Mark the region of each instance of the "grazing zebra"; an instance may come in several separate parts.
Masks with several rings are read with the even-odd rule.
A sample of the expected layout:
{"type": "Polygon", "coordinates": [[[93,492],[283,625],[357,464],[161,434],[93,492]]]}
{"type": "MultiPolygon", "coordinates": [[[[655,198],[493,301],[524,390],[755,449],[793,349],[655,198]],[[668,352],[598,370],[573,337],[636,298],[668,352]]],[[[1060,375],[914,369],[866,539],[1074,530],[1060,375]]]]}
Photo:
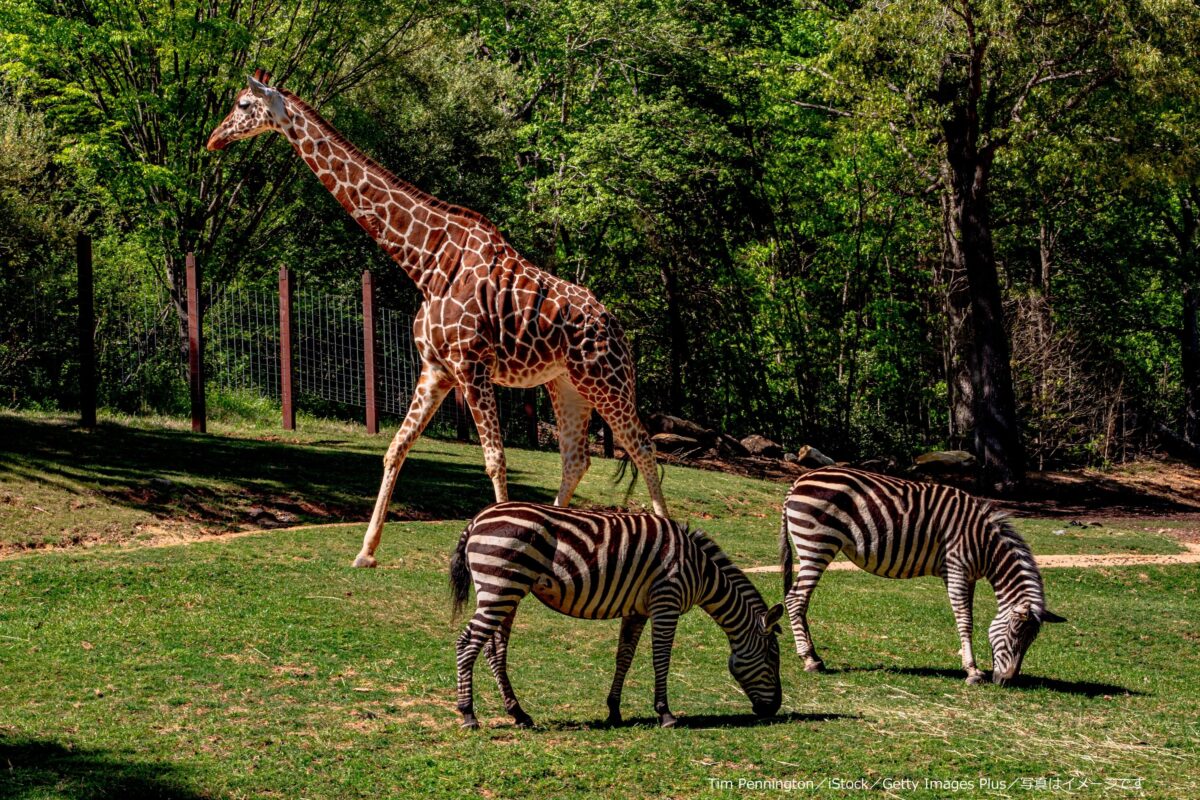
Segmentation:
{"type": "Polygon", "coordinates": [[[987,503],[953,487],[927,484],[841,467],[825,467],[806,474],[794,482],[785,501],[780,543],[785,599],[794,632],[797,652],[805,661],[805,670],[818,671],[824,667],[813,646],[807,620],[807,608],[813,591],[826,566],[842,551],[860,569],[889,578],[939,576],[945,581],[960,637],[962,662],[969,684],[984,682],[983,672],[976,667],[972,650],[972,607],[975,584],[981,577],[991,583],[998,600],[998,613],[988,631],[993,654],[993,682],[1003,685],[1017,675],[1024,655],[1044,623],[1066,621],[1046,608],[1042,579],[1028,546],[1003,515],[987,503]],[[799,564],[797,581],[792,585],[793,544],[799,564]]]}
{"type": "Polygon", "coordinates": [[[458,705],[465,728],[479,727],[473,711],[473,666],[482,648],[500,688],[507,711],[521,727],[533,722],[517,701],[507,675],[506,652],[518,603],[530,592],[555,611],[581,619],[622,619],[613,681],[607,700],[610,724],[619,724],[622,686],[647,619],[652,623],[655,709],[662,727],[674,727],[676,720],[668,708],[667,675],[678,616],[699,604],[728,635],[731,651],[728,667],[760,716],[774,715],[781,703],[778,637],[782,604],[768,609],[759,592],[710,538],[665,518],[647,514],[587,511],[508,501],[491,506],[477,515],[463,532],[449,568],[455,615],[463,608],[473,580],[477,596],[475,613],[457,641],[458,705]]]}

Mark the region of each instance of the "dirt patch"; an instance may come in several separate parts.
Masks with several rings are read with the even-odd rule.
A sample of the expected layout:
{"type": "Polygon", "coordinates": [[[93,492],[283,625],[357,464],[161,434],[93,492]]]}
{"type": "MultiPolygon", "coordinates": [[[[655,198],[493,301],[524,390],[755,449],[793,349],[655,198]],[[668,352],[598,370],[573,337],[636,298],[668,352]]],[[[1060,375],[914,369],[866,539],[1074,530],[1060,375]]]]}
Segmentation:
{"type": "MultiPolygon", "coordinates": [[[[1105,567],[1200,564],[1200,544],[1193,542],[1181,542],[1188,552],[1175,554],[1064,554],[1037,556],[1036,560],[1039,568],[1098,568],[1105,567]]],[[[859,569],[851,561],[839,560],[828,565],[827,570],[840,571],[849,571],[859,569]]],[[[781,571],[778,565],[750,567],[744,571],[748,573],[773,573],[781,571]]]]}

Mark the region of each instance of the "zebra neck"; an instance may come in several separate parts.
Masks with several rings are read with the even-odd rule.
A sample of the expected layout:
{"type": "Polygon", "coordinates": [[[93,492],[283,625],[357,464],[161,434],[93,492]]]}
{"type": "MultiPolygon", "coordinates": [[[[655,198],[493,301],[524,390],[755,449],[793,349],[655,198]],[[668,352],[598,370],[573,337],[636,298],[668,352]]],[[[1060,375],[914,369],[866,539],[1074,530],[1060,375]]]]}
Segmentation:
{"type": "Polygon", "coordinates": [[[996,595],[999,612],[1004,612],[1011,607],[1023,602],[1034,608],[1045,609],[1043,582],[1034,557],[1025,542],[1014,532],[1006,531],[996,533],[991,544],[985,576],[993,588],[996,595]]]}
{"type": "Polygon", "coordinates": [[[718,551],[715,555],[709,553],[703,572],[705,587],[698,604],[726,634],[731,641],[738,641],[746,634],[748,622],[754,619],[752,598],[758,598],[759,611],[765,612],[766,607],[754,586],[737,567],[718,551]]]}

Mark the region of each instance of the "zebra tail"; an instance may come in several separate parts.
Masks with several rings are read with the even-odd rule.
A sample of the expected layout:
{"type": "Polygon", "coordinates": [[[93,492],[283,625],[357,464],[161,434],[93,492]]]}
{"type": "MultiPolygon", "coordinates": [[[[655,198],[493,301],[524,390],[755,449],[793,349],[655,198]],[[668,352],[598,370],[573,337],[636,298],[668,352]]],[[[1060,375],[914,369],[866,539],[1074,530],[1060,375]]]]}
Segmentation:
{"type": "Polygon", "coordinates": [[[793,583],[793,553],[788,531],[786,505],[782,514],[779,551],[785,598],[793,583]]]}
{"type": "Polygon", "coordinates": [[[466,555],[467,540],[471,529],[469,525],[463,532],[456,548],[450,559],[449,576],[452,604],[452,620],[458,618],[469,596],[472,583],[470,570],[466,555]]]}

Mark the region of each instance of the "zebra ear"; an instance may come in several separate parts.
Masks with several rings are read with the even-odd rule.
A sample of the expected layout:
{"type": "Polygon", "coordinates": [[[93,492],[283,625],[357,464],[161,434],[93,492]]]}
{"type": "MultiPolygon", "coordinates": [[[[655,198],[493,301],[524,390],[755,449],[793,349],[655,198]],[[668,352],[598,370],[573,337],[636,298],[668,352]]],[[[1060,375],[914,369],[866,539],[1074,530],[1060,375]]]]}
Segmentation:
{"type": "Polygon", "coordinates": [[[1063,623],[1067,622],[1067,619],[1047,609],[1044,609],[1039,616],[1039,621],[1043,623],[1063,623]]]}
{"type": "Polygon", "coordinates": [[[781,620],[784,609],[783,604],[777,604],[772,607],[760,617],[760,632],[765,635],[772,632],[778,633],[777,623],[781,620]]]}

